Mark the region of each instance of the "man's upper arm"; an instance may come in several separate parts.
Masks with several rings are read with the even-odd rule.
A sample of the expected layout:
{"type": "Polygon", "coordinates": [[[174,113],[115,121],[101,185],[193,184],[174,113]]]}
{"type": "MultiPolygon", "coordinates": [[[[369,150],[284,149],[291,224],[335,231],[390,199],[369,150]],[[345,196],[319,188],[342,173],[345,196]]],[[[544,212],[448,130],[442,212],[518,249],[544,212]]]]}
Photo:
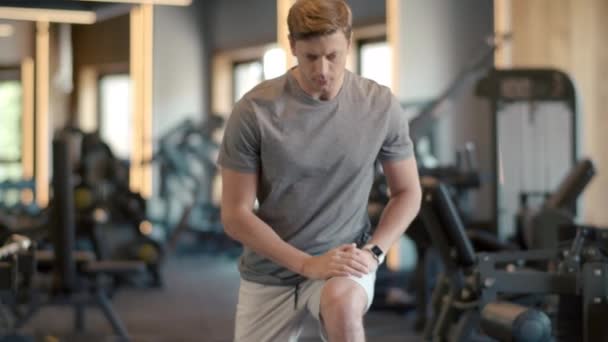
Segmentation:
{"type": "Polygon", "coordinates": [[[235,106],[227,122],[222,143],[219,150],[218,163],[221,167],[245,173],[258,171],[260,160],[260,153],[261,135],[255,114],[248,101],[240,100],[235,106]]]}
{"type": "Polygon", "coordinates": [[[235,171],[227,168],[221,168],[222,184],[222,190],[221,209],[227,213],[232,212],[235,210],[252,210],[253,208],[257,192],[257,173],[235,171]]]}
{"type": "Polygon", "coordinates": [[[404,191],[420,191],[420,185],[416,160],[413,156],[409,158],[400,160],[388,160],[382,162],[383,171],[387,179],[387,182],[392,195],[394,195],[404,191]]]}
{"type": "Polygon", "coordinates": [[[390,100],[390,104],[387,111],[387,120],[386,125],[387,129],[383,138],[383,142],[378,154],[378,158],[381,162],[390,161],[395,161],[409,159],[414,155],[413,143],[410,138],[409,131],[409,125],[408,118],[405,114],[399,102],[395,97],[391,95],[390,100]]]}

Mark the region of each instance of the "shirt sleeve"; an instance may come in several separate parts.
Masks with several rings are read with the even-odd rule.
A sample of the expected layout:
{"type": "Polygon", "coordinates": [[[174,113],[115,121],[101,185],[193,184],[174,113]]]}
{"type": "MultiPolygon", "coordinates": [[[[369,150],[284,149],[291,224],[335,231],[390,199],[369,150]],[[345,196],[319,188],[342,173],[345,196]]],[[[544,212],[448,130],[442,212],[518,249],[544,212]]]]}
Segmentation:
{"type": "Polygon", "coordinates": [[[255,114],[251,106],[246,103],[246,100],[241,100],[235,106],[227,122],[218,157],[218,164],[223,167],[237,171],[251,173],[257,172],[259,167],[260,145],[260,133],[255,114]]]}
{"type": "Polygon", "coordinates": [[[410,138],[408,118],[395,96],[391,95],[390,99],[391,102],[388,108],[387,118],[388,122],[387,126],[386,135],[378,155],[378,159],[381,161],[402,160],[412,157],[414,153],[413,144],[410,138]]]}

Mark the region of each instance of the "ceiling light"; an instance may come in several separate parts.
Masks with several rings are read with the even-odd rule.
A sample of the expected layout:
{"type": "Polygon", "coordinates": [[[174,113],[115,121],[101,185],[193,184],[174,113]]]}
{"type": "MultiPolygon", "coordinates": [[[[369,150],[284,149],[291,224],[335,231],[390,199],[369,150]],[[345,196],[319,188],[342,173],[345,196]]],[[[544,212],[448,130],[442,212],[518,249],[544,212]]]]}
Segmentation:
{"type": "Polygon", "coordinates": [[[186,6],[191,4],[193,0],[73,0],[76,1],[84,1],[105,2],[120,3],[141,4],[165,5],[186,6]]]}
{"type": "Polygon", "coordinates": [[[80,24],[91,24],[96,22],[96,15],[93,11],[62,10],[42,8],[30,8],[8,7],[0,7],[0,18],[6,19],[32,21],[47,22],[56,22],[80,24]]]}

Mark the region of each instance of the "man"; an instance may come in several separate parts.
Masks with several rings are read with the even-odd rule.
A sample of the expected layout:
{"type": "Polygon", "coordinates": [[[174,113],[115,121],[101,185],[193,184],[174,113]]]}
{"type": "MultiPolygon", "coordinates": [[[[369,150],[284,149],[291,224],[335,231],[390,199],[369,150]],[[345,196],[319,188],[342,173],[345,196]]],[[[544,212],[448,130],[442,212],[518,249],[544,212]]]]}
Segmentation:
{"type": "Polygon", "coordinates": [[[352,15],[349,6],[342,0],[299,0],[291,8],[288,17],[290,46],[299,64],[280,77],[263,82],[248,93],[236,104],[227,126],[219,157],[223,182],[222,217],[226,233],[246,246],[239,264],[241,279],[236,317],[235,341],[296,341],[304,319],[310,313],[319,321],[323,337],[333,341],[364,341],[363,316],[372,303],[376,270],[390,246],[398,240],[417,213],[420,203],[420,186],[406,118],[397,100],[387,88],[357,76],[344,68],[350,45],[352,15]],[[390,188],[391,198],[371,239],[367,205],[376,159],[381,161],[390,188]],[[254,211],[256,197],[260,206],[254,211]]]}

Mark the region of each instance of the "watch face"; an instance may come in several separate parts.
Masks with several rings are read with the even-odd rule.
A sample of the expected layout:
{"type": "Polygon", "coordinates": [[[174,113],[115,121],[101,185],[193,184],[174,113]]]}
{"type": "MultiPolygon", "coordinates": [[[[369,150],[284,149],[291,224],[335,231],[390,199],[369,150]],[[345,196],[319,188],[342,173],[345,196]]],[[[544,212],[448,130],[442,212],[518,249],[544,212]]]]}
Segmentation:
{"type": "Polygon", "coordinates": [[[371,251],[378,257],[380,257],[383,253],[383,252],[378,246],[374,245],[373,247],[372,245],[371,251]]]}

